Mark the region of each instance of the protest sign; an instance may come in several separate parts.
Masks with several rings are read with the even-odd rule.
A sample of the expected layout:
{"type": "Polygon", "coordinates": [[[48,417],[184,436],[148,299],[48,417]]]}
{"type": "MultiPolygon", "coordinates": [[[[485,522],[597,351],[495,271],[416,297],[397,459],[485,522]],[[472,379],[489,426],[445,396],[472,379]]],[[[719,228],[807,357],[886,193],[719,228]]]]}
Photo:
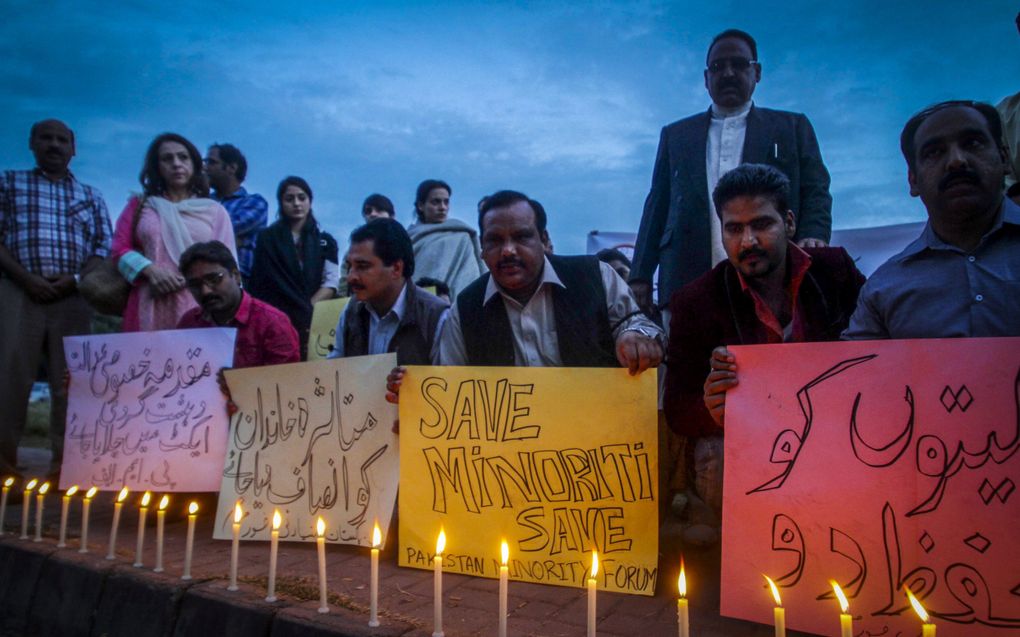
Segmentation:
{"type": "Polygon", "coordinates": [[[283,518],[280,540],[314,541],[316,520],[321,516],[326,524],[327,542],[370,546],[373,526],[378,521],[385,541],[397,491],[399,454],[393,426],[397,407],[385,401],[386,376],[397,363],[394,353],[226,371],[225,376],[238,411],[231,418],[228,448],[222,474],[214,538],[231,538],[234,504],[240,499],[244,513],[241,529],[241,539],[269,540],[273,511],[278,508],[283,518]]]}
{"type": "Polygon", "coordinates": [[[780,587],[789,627],[814,633],[834,635],[839,618],[829,579],[837,581],[848,596],[856,635],[917,635],[921,626],[903,591],[908,586],[932,615],[940,634],[990,637],[1020,632],[1020,538],[1020,496],[1014,492],[1020,475],[1020,418],[1018,414],[1020,338],[913,340],[733,347],[739,370],[739,385],[727,395],[721,607],[723,614],[766,623],[772,618],[772,600],[761,574],[770,575],[780,587]]]}
{"type": "Polygon", "coordinates": [[[407,367],[400,395],[401,438],[400,565],[431,569],[440,527],[447,536],[444,570],[486,577],[498,577],[500,541],[506,539],[510,547],[509,574],[512,579],[576,587],[584,586],[594,548],[600,554],[599,589],[653,595],[657,571],[657,450],[656,377],[653,370],[633,377],[622,369],[418,367],[407,367]]]}
{"type": "Polygon", "coordinates": [[[344,297],[315,303],[313,307],[312,323],[310,328],[307,359],[312,361],[325,359],[332,350],[335,342],[336,330],[340,316],[351,297],[344,297]]]}
{"type": "Polygon", "coordinates": [[[199,492],[218,490],[226,445],[227,423],[226,400],[218,386],[216,375],[221,368],[232,365],[236,329],[230,328],[199,329],[64,337],[66,363],[70,375],[66,432],[60,486],[95,486],[102,490],[118,490],[124,486],[136,490],[199,492]]]}

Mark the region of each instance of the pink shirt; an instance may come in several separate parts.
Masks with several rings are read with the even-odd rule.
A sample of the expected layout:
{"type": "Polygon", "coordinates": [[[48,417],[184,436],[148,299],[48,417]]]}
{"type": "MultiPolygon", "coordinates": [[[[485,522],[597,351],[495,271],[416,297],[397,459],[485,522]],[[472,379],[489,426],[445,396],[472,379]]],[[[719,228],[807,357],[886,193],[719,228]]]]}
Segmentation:
{"type": "Polygon", "coordinates": [[[236,327],[237,331],[233,364],[234,368],[242,368],[287,363],[300,362],[300,355],[297,332],[286,315],[274,307],[247,294],[242,292],[242,298],[235,316],[226,325],[218,325],[209,317],[203,314],[200,307],[195,307],[184,314],[177,325],[179,329],[214,327],[236,327]]]}

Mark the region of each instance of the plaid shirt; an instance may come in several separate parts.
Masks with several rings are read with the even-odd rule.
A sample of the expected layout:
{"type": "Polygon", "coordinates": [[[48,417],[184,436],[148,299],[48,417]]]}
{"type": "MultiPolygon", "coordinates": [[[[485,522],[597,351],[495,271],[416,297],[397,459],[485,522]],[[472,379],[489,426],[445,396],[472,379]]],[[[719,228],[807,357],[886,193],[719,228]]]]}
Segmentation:
{"type": "Polygon", "coordinates": [[[0,241],[28,272],[47,277],[78,273],[90,256],[108,257],[112,230],[106,205],[99,191],[78,181],[70,172],[60,181],[52,182],[37,168],[23,171],[4,171],[0,177],[0,241]]]}
{"type": "Polygon", "coordinates": [[[268,215],[268,203],[261,195],[248,193],[242,186],[236,192],[220,201],[230,216],[235,236],[239,270],[244,277],[250,276],[253,263],[256,236],[260,230],[266,227],[268,215]]]}

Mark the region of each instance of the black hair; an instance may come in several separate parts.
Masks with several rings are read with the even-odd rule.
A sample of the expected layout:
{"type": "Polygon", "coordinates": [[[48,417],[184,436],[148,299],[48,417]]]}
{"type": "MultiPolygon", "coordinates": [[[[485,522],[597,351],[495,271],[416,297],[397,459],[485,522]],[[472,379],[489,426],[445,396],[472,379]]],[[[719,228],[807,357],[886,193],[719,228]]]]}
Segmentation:
{"type": "Polygon", "coordinates": [[[727,29],[714,37],[706,53],[706,66],[708,63],[708,59],[711,53],[712,49],[721,39],[734,38],[742,40],[748,45],[751,51],[753,61],[758,61],[758,54],[756,42],[752,36],[746,32],[738,29],[727,29]]]}
{"type": "Polygon", "coordinates": [[[74,133],[67,124],[60,120],[54,119],[44,119],[36,122],[31,126],[29,144],[33,142],[39,128],[47,124],[58,124],[64,128],[69,133],[72,144],[74,144],[75,140],[74,133]]]}
{"type": "Polygon", "coordinates": [[[436,296],[444,295],[448,297],[450,296],[450,288],[445,282],[431,277],[421,277],[416,281],[416,285],[423,288],[430,287],[434,287],[436,296]]]}
{"type": "Polygon", "coordinates": [[[192,177],[188,185],[190,194],[199,197],[209,197],[209,186],[202,167],[202,158],[196,146],[180,134],[167,132],[158,136],[152,141],[147,150],[142,170],[139,177],[144,193],[149,196],[161,196],[165,194],[165,185],[159,171],[159,150],[161,145],[166,142],[177,142],[185,147],[192,163],[192,177]]]}
{"type": "Polygon", "coordinates": [[[425,203],[430,192],[437,188],[442,188],[446,190],[451,197],[452,195],[452,188],[444,181],[436,179],[427,179],[419,184],[416,191],[415,205],[414,210],[419,221],[424,221],[423,213],[419,210],[418,205],[425,203]]]}
{"type": "Polygon", "coordinates": [[[209,150],[216,149],[224,166],[228,164],[233,164],[237,166],[235,176],[239,182],[244,182],[247,172],[247,164],[246,159],[242,152],[235,146],[231,144],[218,142],[211,145],[209,150]]]}
{"type": "Polygon", "coordinates": [[[916,167],[916,157],[915,138],[917,130],[930,116],[945,109],[959,107],[972,108],[984,116],[995,144],[998,146],[1002,146],[1002,123],[999,113],[994,107],[987,103],[969,100],[950,100],[928,106],[911,117],[905,125],[901,133],[900,140],[901,151],[910,170],[914,171],[916,167]]]}
{"type": "Polygon", "coordinates": [[[192,244],[182,253],[179,262],[179,270],[184,275],[194,263],[200,261],[217,264],[225,268],[228,272],[233,273],[239,271],[235,258],[226,245],[219,241],[214,240],[192,244]]]}
{"type": "Polygon", "coordinates": [[[350,244],[354,244],[369,240],[373,241],[373,253],[381,259],[384,265],[390,266],[398,260],[402,261],[404,265],[403,273],[406,280],[410,280],[413,275],[415,267],[413,246],[410,238],[404,227],[394,219],[385,219],[379,218],[371,221],[355,229],[350,236],[350,244]]]}
{"type": "Polygon", "coordinates": [[[596,258],[600,261],[610,264],[614,261],[620,261],[629,268],[632,266],[631,261],[620,251],[614,248],[605,248],[596,252],[596,258]]]}
{"type": "Polygon", "coordinates": [[[387,212],[391,218],[395,218],[395,210],[392,201],[387,197],[381,194],[373,193],[366,198],[363,203],[361,210],[363,216],[369,206],[387,212]]]}
{"type": "Polygon", "coordinates": [[[725,174],[718,182],[712,194],[717,216],[721,218],[723,207],[732,199],[743,196],[750,197],[762,196],[771,200],[777,212],[782,216],[789,210],[790,181],[782,172],[771,166],[763,164],[743,164],[725,174]]]}
{"type": "Polygon", "coordinates": [[[480,232],[484,232],[483,223],[485,215],[492,209],[507,207],[521,201],[527,202],[534,212],[536,226],[541,236],[546,235],[547,217],[544,207],[537,201],[518,191],[508,190],[500,190],[484,198],[479,210],[478,223],[480,232]]]}

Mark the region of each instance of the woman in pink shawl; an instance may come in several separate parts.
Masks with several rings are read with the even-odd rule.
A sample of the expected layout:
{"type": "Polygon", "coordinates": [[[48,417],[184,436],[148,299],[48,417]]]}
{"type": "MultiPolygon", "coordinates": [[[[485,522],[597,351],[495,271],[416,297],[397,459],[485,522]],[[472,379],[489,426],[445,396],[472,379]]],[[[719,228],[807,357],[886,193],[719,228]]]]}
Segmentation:
{"type": "Polygon", "coordinates": [[[229,215],[220,204],[208,198],[209,186],[203,173],[201,156],[194,144],[178,134],[164,132],[149,145],[140,179],[144,195],[132,197],[118,219],[112,243],[112,252],[120,272],[133,286],[125,309],[122,330],[127,331],[145,331],[175,329],[182,314],[197,305],[186,286],[178,267],[179,256],[193,243],[219,240],[236,254],[234,235],[229,215]]]}

